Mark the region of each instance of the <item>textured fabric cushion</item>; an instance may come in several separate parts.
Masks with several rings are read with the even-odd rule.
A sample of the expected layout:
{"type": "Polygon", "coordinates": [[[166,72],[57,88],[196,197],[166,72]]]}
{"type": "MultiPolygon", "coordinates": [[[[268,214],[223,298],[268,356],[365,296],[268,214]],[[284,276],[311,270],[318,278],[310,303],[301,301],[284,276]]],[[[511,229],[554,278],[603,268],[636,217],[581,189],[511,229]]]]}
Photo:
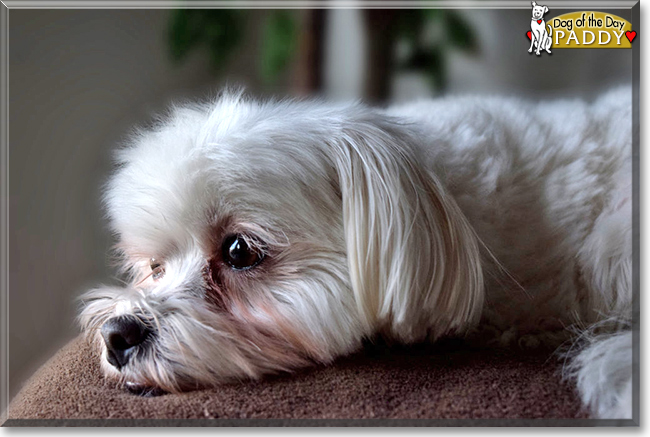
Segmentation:
{"type": "Polygon", "coordinates": [[[373,348],[339,360],[332,365],[303,370],[296,373],[271,376],[261,380],[227,384],[214,389],[148,398],[133,395],[102,378],[95,354],[84,340],[78,338],[62,349],[31,378],[12,402],[8,411],[8,419],[125,418],[302,418],[319,419],[342,418],[585,418],[574,391],[560,380],[558,361],[545,354],[532,355],[507,351],[485,351],[469,350],[453,346],[423,346],[404,348],[373,348]]]}

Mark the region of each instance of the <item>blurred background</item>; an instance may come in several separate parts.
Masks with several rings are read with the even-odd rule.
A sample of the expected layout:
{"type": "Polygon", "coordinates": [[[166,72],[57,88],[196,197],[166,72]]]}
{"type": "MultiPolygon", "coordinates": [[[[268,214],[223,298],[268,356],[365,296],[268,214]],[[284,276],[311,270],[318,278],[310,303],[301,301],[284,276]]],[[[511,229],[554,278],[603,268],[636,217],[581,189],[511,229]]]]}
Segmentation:
{"type": "MultiPolygon", "coordinates": [[[[379,105],[449,94],[506,94],[536,99],[563,96],[592,97],[611,86],[632,80],[632,50],[557,50],[539,57],[527,53],[530,7],[517,10],[159,10],[11,10],[9,20],[10,121],[9,336],[9,393],[13,397],[27,378],[62,345],[77,335],[75,297],[99,282],[113,282],[109,256],[111,237],[107,232],[99,199],[101,187],[111,171],[111,152],[134,126],[143,124],[174,101],[202,98],[215,94],[226,85],[243,85],[256,96],[295,96],[318,95],[337,100],[362,99],[379,105]]],[[[608,11],[630,21],[630,11],[608,11]]],[[[571,10],[551,10],[548,18],[571,10]]]]}

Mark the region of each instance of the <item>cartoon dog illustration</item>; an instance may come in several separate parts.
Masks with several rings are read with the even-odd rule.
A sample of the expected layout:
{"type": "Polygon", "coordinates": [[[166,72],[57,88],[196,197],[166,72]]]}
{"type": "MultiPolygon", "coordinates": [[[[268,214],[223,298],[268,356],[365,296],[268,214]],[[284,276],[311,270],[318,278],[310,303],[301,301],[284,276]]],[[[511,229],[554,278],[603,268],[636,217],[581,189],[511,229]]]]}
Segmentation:
{"type": "Polygon", "coordinates": [[[540,50],[544,50],[550,54],[551,52],[550,48],[552,44],[552,30],[551,26],[546,24],[543,15],[549,11],[548,7],[546,6],[537,5],[535,1],[532,1],[531,37],[531,44],[528,52],[532,54],[533,46],[536,46],[535,54],[540,57],[540,50]],[[547,25],[548,27],[548,33],[547,30],[547,25]]]}

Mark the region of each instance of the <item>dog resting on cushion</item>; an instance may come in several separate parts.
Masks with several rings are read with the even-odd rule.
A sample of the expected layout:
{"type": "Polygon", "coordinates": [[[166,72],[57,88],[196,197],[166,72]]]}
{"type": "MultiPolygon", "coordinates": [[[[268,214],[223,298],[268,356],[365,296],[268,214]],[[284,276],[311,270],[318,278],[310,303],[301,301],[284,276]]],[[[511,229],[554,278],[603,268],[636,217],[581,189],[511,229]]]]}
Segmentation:
{"type": "Polygon", "coordinates": [[[101,352],[103,372],[138,393],[178,392],[334,360],[361,347],[362,340],[378,335],[407,344],[448,336],[468,336],[503,345],[572,345],[565,374],[574,378],[583,401],[597,417],[632,417],[632,316],[631,89],[622,88],[603,95],[590,104],[575,100],[535,103],[511,99],[463,97],[426,101],[380,110],[357,104],[343,105],[314,101],[256,101],[228,91],[214,101],[176,107],[152,129],[139,131],[118,154],[118,168],[109,183],[104,197],[128,287],[101,286],[84,295],[80,323],[101,352]]]}

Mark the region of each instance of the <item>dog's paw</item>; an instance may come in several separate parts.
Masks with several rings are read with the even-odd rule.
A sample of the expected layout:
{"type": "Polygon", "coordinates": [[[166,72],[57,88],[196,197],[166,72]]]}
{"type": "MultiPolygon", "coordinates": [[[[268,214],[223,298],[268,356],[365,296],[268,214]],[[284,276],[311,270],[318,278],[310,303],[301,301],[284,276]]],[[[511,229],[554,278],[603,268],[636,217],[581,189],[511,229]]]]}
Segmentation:
{"type": "Polygon", "coordinates": [[[606,419],[632,419],[632,409],[633,405],[632,394],[632,333],[628,331],[609,335],[601,335],[590,340],[588,346],[581,350],[573,359],[571,363],[565,370],[569,370],[566,375],[576,381],[579,394],[584,405],[589,408],[594,417],[606,419]]]}
{"type": "Polygon", "coordinates": [[[532,53],[532,48],[527,51],[530,53],[532,53]]]}

